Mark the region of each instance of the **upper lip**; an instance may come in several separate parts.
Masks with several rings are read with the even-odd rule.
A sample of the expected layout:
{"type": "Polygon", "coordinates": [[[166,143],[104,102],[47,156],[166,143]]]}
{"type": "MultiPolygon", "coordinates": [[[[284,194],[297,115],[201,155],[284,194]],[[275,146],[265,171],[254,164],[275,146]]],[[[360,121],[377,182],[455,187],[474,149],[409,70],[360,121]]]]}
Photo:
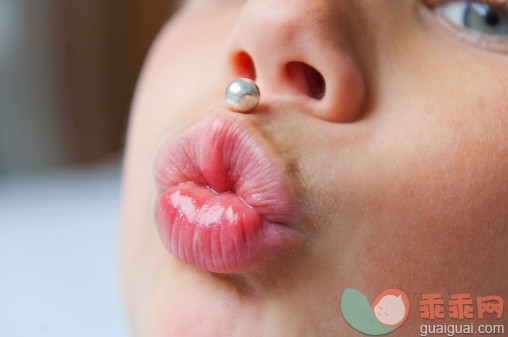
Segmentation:
{"type": "Polygon", "coordinates": [[[228,113],[215,112],[171,139],[160,151],[155,162],[154,171],[154,178],[160,194],[170,187],[187,182],[193,182],[200,185],[210,187],[219,193],[234,192],[250,206],[255,208],[263,218],[269,221],[295,227],[297,222],[294,204],[294,194],[287,175],[281,162],[276,157],[274,150],[251,122],[228,113]],[[213,138],[216,133],[215,128],[227,128],[227,132],[232,140],[230,144],[227,139],[221,144],[215,143],[213,138]]]}

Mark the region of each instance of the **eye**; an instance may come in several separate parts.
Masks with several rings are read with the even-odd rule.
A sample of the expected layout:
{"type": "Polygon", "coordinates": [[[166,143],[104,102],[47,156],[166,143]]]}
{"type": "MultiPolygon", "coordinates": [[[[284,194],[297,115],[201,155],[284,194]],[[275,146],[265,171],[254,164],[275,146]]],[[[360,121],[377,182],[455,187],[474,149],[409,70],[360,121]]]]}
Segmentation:
{"type": "Polygon", "coordinates": [[[455,1],[453,0],[426,0],[425,3],[429,7],[444,21],[453,29],[457,31],[462,37],[488,48],[499,50],[508,51],[508,2],[504,0],[455,1]]]}
{"type": "Polygon", "coordinates": [[[449,2],[436,7],[436,9],[441,16],[453,23],[481,33],[495,35],[508,35],[508,11],[505,5],[501,6],[496,6],[480,2],[474,2],[458,1],[456,2],[449,2]]]}

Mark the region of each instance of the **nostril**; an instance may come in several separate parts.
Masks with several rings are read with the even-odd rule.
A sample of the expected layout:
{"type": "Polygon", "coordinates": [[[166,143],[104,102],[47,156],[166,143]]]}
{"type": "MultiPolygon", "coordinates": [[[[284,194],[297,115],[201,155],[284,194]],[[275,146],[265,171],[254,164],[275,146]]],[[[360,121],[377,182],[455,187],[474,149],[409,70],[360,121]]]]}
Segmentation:
{"type": "Polygon", "coordinates": [[[249,54],[243,51],[233,54],[231,62],[233,70],[235,77],[239,77],[248,78],[252,80],[256,80],[256,72],[253,60],[249,54]]]}
{"type": "Polygon", "coordinates": [[[305,63],[301,62],[294,61],[287,63],[286,68],[287,75],[290,81],[309,96],[315,99],[320,100],[323,98],[326,92],[326,83],[324,78],[322,74],[317,70],[313,67],[305,63]]]}

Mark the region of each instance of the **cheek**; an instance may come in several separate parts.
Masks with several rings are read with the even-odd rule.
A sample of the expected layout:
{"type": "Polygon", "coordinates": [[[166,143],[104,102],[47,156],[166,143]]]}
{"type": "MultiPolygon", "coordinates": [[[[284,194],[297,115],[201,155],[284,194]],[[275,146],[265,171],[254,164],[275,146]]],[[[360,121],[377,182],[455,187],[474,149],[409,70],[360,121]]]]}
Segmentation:
{"type": "MultiPolygon", "coordinates": [[[[496,267],[504,265],[500,257],[507,244],[505,232],[506,222],[506,206],[508,202],[508,159],[506,132],[506,100],[501,98],[505,93],[495,89],[479,98],[464,102],[462,97],[477,97],[472,89],[470,95],[450,95],[445,103],[431,111],[421,111],[401,116],[395,125],[378,139],[374,169],[369,175],[368,184],[375,203],[369,206],[375,213],[356,234],[364,244],[357,252],[359,256],[367,257],[365,264],[370,273],[376,275],[385,275],[387,283],[398,281],[410,289],[420,283],[420,291],[430,288],[445,289],[460,282],[478,285],[489,275],[497,273],[496,267]]],[[[372,282],[379,284],[379,280],[372,278],[372,282]]]]}

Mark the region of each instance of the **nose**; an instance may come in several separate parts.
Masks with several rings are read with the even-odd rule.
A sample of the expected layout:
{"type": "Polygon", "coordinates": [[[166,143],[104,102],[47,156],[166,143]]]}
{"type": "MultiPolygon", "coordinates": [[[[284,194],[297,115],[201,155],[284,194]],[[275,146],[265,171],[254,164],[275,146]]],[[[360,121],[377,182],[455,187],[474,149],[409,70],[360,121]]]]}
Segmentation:
{"type": "Polygon", "coordinates": [[[365,99],[365,90],[364,77],[358,63],[353,54],[349,37],[346,33],[345,14],[343,7],[336,5],[347,1],[248,0],[231,34],[226,49],[226,77],[230,80],[240,77],[249,78],[256,81],[261,91],[261,103],[281,96],[307,106],[313,115],[324,120],[334,122],[349,122],[358,117],[365,99]]]}

